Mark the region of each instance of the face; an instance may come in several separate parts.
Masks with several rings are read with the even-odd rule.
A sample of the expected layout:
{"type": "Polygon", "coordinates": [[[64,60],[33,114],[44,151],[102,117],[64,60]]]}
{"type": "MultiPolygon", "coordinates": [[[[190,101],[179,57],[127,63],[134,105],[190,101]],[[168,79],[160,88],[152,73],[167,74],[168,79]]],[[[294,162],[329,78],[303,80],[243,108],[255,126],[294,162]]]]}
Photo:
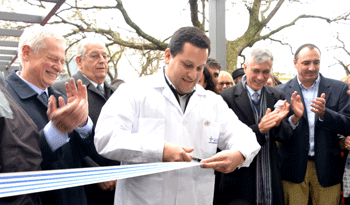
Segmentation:
{"type": "Polygon", "coordinates": [[[198,82],[202,75],[203,71],[208,55],[208,49],[200,48],[193,45],[189,43],[185,43],[183,47],[183,51],[179,53],[174,57],[170,54],[170,49],[166,49],[164,59],[166,65],[165,72],[167,76],[172,83],[175,87],[177,91],[180,95],[186,94],[192,91],[194,87],[198,82]]]}
{"type": "Polygon", "coordinates": [[[272,79],[271,77],[271,75],[267,81],[266,85],[268,85],[272,87],[275,87],[275,84],[272,79]]]}
{"type": "Polygon", "coordinates": [[[225,89],[233,86],[233,82],[229,76],[225,75],[219,77],[219,82],[217,88],[218,86],[218,91],[220,92],[225,89]]]}
{"type": "Polygon", "coordinates": [[[99,84],[105,83],[104,82],[107,74],[108,68],[108,60],[107,51],[105,47],[97,44],[86,44],[85,47],[86,51],[84,56],[77,56],[76,59],[77,64],[80,70],[86,77],[95,82],[99,84]]]}
{"type": "Polygon", "coordinates": [[[36,55],[33,51],[27,44],[22,47],[23,59],[23,69],[21,73],[21,77],[41,89],[44,89],[52,85],[56,79],[62,71],[65,60],[65,54],[64,45],[63,41],[52,38],[46,38],[44,41],[44,47],[36,55]]]}
{"type": "Polygon", "coordinates": [[[214,66],[209,67],[208,65],[208,70],[210,73],[212,77],[212,81],[213,81],[215,86],[219,85],[218,84],[218,79],[220,70],[216,67],[214,66]]]}
{"type": "Polygon", "coordinates": [[[244,70],[246,75],[247,81],[247,85],[255,91],[257,91],[261,89],[266,83],[270,76],[270,71],[272,66],[272,62],[270,60],[262,63],[261,64],[257,64],[253,59],[248,66],[245,63],[244,66],[244,70]]]}
{"type": "Polygon", "coordinates": [[[204,88],[206,88],[207,84],[205,81],[205,77],[203,73],[202,74],[198,82],[198,84],[202,86],[204,88]]]}
{"type": "Polygon", "coordinates": [[[320,53],[317,48],[315,48],[311,50],[307,47],[305,47],[299,52],[297,61],[294,60],[294,65],[297,70],[298,74],[298,77],[300,81],[304,86],[308,87],[312,86],[318,75],[320,67],[320,53]]]}

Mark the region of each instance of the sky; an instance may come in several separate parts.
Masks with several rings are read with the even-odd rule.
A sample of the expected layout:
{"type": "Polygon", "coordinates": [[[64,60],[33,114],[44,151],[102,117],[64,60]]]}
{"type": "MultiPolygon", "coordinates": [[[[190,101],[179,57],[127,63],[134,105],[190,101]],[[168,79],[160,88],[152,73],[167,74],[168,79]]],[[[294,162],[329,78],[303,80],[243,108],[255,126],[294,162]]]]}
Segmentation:
{"type": "MultiPolygon", "coordinates": [[[[313,43],[319,47],[321,51],[321,73],[328,77],[339,80],[346,75],[344,69],[338,64],[334,58],[338,58],[350,64],[350,56],[345,55],[339,50],[331,50],[336,45],[340,45],[335,36],[339,33],[340,38],[348,44],[350,51],[350,40],[348,37],[350,33],[349,24],[339,24],[335,23],[329,24],[323,20],[307,19],[297,21],[295,25],[284,30],[272,36],[273,37],[291,45],[293,52],[301,45],[305,43],[313,43]]],[[[163,40],[171,35],[179,28],[185,26],[191,26],[188,0],[124,0],[123,4],[131,19],[140,26],[142,30],[156,38],[163,40]]],[[[303,3],[290,3],[286,0],[280,9],[268,25],[269,29],[275,29],[284,24],[291,21],[300,14],[307,14],[320,15],[332,18],[349,10],[350,6],[350,0],[304,0],[303,3]]],[[[226,40],[233,40],[242,35],[245,31],[248,25],[248,12],[242,0],[226,0],[226,40]]],[[[266,40],[257,43],[253,46],[266,47],[273,53],[275,59],[273,69],[276,72],[297,74],[293,64],[293,56],[289,46],[284,46],[279,43],[266,40]]],[[[119,11],[112,10],[96,15],[98,26],[109,26],[113,29],[121,31],[131,30],[124,21],[119,11]]],[[[137,77],[137,73],[129,66],[129,62],[124,59],[120,62],[119,71],[119,78],[124,79],[126,81],[137,77]]],[[[34,12],[38,13],[30,5],[23,3],[19,3],[23,5],[15,8],[23,8],[23,13],[34,12]]],[[[99,4],[104,5],[115,5],[115,0],[105,0],[103,1],[93,1],[95,5],[99,4]]],[[[247,54],[251,48],[243,50],[243,54],[247,54]]],[[[67,0],[66,2],[72,3],[72,0],[67,0]]],[[[129,60],[133,61],[133,57],[129,57],[129,60]]],[[[207,6],[206,10],[207,14],[209,10],[207,6]]],[[[209,28],[207,22],[205,27],[209,28]]],[[[264,30],[265,34],[268,29],[264,30]]]]}

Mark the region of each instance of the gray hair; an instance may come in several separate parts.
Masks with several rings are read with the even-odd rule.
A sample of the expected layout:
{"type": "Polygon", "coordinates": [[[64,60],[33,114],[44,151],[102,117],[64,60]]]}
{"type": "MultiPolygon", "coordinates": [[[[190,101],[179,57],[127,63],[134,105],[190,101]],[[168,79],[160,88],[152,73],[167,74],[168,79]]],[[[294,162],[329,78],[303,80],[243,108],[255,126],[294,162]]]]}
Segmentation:
{"type": "Polygon", "coordinates": [[[33,25],[33,26],[26,28],[22,34],[19,41],[18,50],[18,55],[20,63],[22,64],[23,60],[23,56],[22,49],[24,45],[28,45],[32,49],[35,54],[38,54],[45,46],[44,40],[47,38],[52,38],[63,41],[62,42],[64,47],[65,47],[65,42],[66,42],[64,38],[53,30],[48,27],[46,27],[39,25],[33,25]]]}
{"type": "Polygon", "coordinates": [[[89,44],[93,44],[103,46],[105,48],[106,48],[105,44],[101,39],[94,37],[96,38],[90,37],[83,39],[78,43],[77,47],[76,56],[81,56],[83,59],[83,55],[84,56],[86,52],[86,48],[85,46],[89,44]]]}
{"type": "Polygon", "coordinates": [[[272,64],[274,59],[272,54],[269,50],[261,48],[253,48],[248,55],[245,62],[246,66],[249,67],[249,65],[253,59],[257,64],[261,64],[268,61],[271,61],[272,64]]]}

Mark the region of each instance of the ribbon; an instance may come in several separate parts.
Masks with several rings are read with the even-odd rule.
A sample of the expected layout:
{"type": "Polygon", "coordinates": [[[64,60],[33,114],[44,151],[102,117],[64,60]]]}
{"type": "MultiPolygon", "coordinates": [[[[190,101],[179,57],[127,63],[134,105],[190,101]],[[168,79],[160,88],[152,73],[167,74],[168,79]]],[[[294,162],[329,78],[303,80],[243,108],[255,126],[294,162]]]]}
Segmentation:
{"type": "Polygon", "coordinates": [[[128,178],[152,174],[174,170],[192,167],[201,165],[197,162],[170,162],[164,163],[158,162],[160,163],[153,163],[129,165],[115,166],[104,167],[84,168],[66,169],[58,170],[38,171],[7,173],[0,174],[0,198],[46,191],[67,188],[102,182],[106,181],[123,179],[128,178]]]}

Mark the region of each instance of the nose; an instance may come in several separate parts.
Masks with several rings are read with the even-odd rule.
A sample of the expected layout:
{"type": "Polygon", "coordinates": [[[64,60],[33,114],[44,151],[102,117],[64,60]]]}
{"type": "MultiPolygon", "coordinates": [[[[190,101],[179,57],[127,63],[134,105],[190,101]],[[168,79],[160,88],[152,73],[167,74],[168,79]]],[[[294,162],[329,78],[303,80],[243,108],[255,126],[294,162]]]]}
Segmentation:
{"type": "Polygon", "coordinates": [[[311,71],[315,71],[316,69],[315,70],[315,65],[312,63],[311,62],[309,69],[311,71]]]}
{"type": "Polygon", "coordinates": [[[263,80],[264,77],[262,73],[259,73],[257,76],[257,78],[259,81],[263,80]]]}
{"type": "Polygon", "coordinates": [[[188,77],[192,80],[196,79],[197,75],[197,71],[195,69],[191,69],[188,73],[188,77]]]}

